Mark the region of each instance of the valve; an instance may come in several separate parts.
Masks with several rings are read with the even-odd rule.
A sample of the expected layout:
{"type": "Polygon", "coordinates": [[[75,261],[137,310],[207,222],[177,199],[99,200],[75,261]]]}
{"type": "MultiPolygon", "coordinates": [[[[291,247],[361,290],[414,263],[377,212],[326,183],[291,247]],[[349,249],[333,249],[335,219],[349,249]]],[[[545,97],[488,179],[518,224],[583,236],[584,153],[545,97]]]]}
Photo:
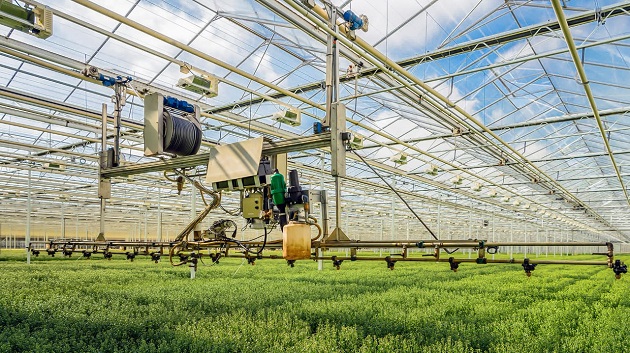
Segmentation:
{"type": "Polygon", "coordinates": [[[103,254],[105,259],[110,260],[112,259],[113,255],[113,253],[108,251],[105,251],[103,254]]]}
{"type": "Polygon", "coordinates": [[[72,250],[63,249],[62,252],[65,258],[66,257],[71,257],[72,253],[72,250]]]}
{"type": "Polygon", "coordinates": [[[612,268],[615,274],[615,278],[618,279],[622,278],[621,277],[621,274],[627,273],[627,265],[626,265],[622,262],[619,260],[615,260],[614,264],[612,268]]]}
{"type": "Polygon", "coordinates": [[[387,263],[387,268],[391,270],[394,270],[395,264],[398,261],[392,260],[393,259],[389,256],[385,257],[385,259],[387,263]]]}
{"type": "Polygon", "coordinates": [[[248,264],[253,266],[255,265],[256,257],[245,257],[247,258],[247,262],[248,264]]]}
{"type": "Polygon", "coordinates": [[[332,256],[331,261],[332,259],[333,266],[338,270],[340,270],[340,266],[343,262],[343,260],[341,260],[337,259],[337,256],[332,256]]]}
{"type": "Polygon", "coordinates": [[[455,257],[449,257],[448,262],[449,262],[450,268],[453,272],[457,272],[460,262],[456,262],[454,258],[455,257]]]}
{"type": "Polygon", "coordinates": [[[189,256],[182,253],[179,254],[180,262],[182,262],[183,263],[188,261],[189,256]]]}
{"type": "Polygon", "coordinates": [[[151,260],[155,262],[156,264],[160,261],[161,255],[162,254],[158,253],[153,252],[155,253],[151,253],[151,260]]]}
{"type": "Polygon", "coordinates": [[[40,251],[39,250],[31,249],[32,256],[33,254],[36,257],[38,257],[40,253],[40,251]]]}
{"type": "Polygon", "coordinates": [[[82,255],[85,258],[90,258],[92,254],[93,253],[87,250],[83,250],[82,255]]]}
{"type": "Polygon", "coordinates": [[[293,268],[295,265],[295,261],[297,260],[287,260],[287,265],[293,268]]]}
{"type": "Polygon", "coordinates": [[[56,252],[56,249],[48,249],[46,250],[48,255],[52,257],[54,257],[56,252]]]}
{"type": "Polygon", "coordinates": [[[531,277],[531,272],[534,271],[537,264],[532,264],[528,258],[525,258],[523,262],[522,266],[525,272],[528,277],[531,277]]]}

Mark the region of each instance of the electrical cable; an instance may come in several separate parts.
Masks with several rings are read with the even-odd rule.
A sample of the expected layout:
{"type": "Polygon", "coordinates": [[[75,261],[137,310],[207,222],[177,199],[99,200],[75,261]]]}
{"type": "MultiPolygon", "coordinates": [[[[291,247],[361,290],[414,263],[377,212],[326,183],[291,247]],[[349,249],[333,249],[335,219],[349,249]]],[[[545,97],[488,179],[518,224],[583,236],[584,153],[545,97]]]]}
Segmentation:
{"type": "MultiPolygon", "coordinates": [[[[366,160],[353,149],[350,146],[349,149],[352,152],[366,165],[391,189],[406,206],[409,210],[417,219],[424,227],[434,239],[439,241],[439,239],[428,226],[412,208],[408,203],[397,190],[390,185],[385,178],[378,173],[366,160]]],[[[458,248],[454,250],[450,251],[444,247],[444,251],[448,254],[451,254],[460,249],[458,248]]]]}

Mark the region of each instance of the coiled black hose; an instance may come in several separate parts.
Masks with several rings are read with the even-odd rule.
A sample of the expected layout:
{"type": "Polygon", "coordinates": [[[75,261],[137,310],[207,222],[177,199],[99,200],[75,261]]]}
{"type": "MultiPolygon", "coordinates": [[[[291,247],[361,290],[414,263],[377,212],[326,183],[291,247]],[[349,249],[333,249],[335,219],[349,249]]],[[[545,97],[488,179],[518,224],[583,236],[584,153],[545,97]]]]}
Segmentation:
{"type": "Polygon", "coordinates": [[[170,153],[181,156],[193,155],[197,153],[200,147],[202,138],[201,130],[192,122],[186,119],[172,115],[165,110],[163,117],[164,125],[164,151],[170,153]]]}

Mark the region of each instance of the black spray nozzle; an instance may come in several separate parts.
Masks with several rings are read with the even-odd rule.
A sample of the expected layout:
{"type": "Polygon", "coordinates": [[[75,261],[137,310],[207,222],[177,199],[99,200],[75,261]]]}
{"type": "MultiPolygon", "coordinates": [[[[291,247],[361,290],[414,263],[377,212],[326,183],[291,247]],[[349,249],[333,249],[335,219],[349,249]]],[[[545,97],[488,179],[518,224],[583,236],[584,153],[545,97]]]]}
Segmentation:
{"type": "Polygon", "coordinates": [[[289,190],[292,191],[301,191],[301,186],[300,188],[299,182],[298,171],[294,169],[289,171],[289,190]]]}

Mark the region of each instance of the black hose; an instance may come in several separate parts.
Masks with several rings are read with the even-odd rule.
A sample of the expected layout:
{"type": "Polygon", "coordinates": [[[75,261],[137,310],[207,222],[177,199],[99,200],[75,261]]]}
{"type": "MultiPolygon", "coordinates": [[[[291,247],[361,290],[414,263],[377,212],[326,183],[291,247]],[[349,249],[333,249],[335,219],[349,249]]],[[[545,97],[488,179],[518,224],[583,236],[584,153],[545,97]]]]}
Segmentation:
{"type": "Polygon", "coordinates": [[[187,119],[175,116],[167,112],[163,115],[165,127],[164,140],[164,151],[170,153],[181,156],[193,155],[197,153],[200,147],[202,138],[201,130],[193,123],[187,119]]]}
{"type": "MultiPolygon", "coordinates": [[[[222,238],[226,243],[229,242],[237,244],[240,247],[244,249],[246,253],[251,253],[257,255],[261,254],[265,248],[267,243],[268,236],[268,232],[266,226],[264,229],[264,238],[262,247],[257,251],[253,251],[248,247],[240,241],[235,239],[231,239],[227,237],[222,237],[222,238]]],[[[251,240],[247,240],[246,242],[253,241],[251,240]]],[[[256,239],[258,238],[253,238],[256,239]]]]}

